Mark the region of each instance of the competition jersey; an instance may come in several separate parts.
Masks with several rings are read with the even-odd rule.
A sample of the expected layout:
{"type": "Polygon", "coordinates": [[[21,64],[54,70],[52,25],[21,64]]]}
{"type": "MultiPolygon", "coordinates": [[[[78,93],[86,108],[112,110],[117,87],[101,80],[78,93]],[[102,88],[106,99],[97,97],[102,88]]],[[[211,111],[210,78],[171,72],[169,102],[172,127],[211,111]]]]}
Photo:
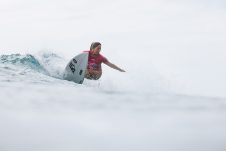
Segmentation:
{"type": "Polygon", "coordinates": [[[89,53],[88,62],[88,67],[86,68],[96,70],[101,70],[101,64],[104,63],[108,62],[107,58],[106,58],[100,54],[96,55],[97,56],[92,56],[90,53],[90,51],[85,51],[83,52],[88,52],[89,53]]]}

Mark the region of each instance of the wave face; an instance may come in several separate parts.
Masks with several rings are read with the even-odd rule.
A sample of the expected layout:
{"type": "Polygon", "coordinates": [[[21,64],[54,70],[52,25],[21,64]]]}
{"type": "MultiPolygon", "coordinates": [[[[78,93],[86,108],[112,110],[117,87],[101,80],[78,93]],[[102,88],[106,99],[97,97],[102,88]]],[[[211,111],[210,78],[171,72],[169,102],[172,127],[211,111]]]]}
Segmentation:
{"type": "Polygon", "coordinates": [[[27,68],[38,71],[45,71],[44,67],[43,67],[35,57],[29,54],[25,55],[16,54],[13,54],[9,55],[4,55],[0,56],[0,63],[3,64],[9,64],[22,67],[27,68]]]}
{"type": "Polygon", "coordinates": [[[63,66],[66,64],[61,62],[65,60],[56,54],[47,52],[48,53],[40,53],[36,56],[29,54],[23,55],[19,54],[1,55],[0,58],[0,66],[5,69],[14,69],[15,72],[19,72],[24,71],[24,73],[29,73],[33,72],[37,73],[41,73],[48,76],[56,78],[62,79],[63,70],[64,70],[63,66]],[[61,63],[61,66],[58,65],[61,63]]]}

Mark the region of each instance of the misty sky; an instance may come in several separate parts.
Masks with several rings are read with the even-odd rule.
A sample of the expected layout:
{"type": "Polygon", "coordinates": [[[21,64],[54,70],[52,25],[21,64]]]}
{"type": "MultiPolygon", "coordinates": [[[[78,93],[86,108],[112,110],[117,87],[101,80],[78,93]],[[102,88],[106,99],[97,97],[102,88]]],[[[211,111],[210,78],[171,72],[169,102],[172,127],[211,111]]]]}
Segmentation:
{"type": "Polygon", "coordinates": [[[173,86],[176,91],[201,95],[220,96],[226,96],[225,92],[226,88],[226,73],[225,68],[226,62],[225,58],[226,54],[226,2],[222,0],[186,0],[182,1],[176,0],[162,0],[158,1],[150,0],[141,0],[137,1],[121,0],[109,1],[97,0],[93,1],[89,0],[18,0],[0,0],[0,48],[1,54],[8,53],[32,53],[47,49],[60,54],[64,55],[69,58],[77,53],[81,50],[88,49],[91,41],[101,41],[103,44],[103,53],[114,60],[124,64],[125,68],[132,70],[132,66],[139,63],[148,70],[143,71],[143,74],[149,74],[149,64],[154,66],[162,76],[166,78],[173,86]],[[132,62],[136,58],[136,63],[132,62]]]}

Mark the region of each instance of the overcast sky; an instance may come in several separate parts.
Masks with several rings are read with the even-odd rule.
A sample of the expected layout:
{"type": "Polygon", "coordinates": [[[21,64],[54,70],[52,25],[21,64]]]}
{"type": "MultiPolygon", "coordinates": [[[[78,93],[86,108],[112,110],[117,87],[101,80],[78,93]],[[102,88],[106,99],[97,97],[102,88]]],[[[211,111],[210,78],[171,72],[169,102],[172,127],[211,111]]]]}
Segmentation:
{"type": "Polygon", "coordinates": [[[32,53],[48,49],[54,52],[64,55],[69,58],[77,53],[81,50],[88,49],[91,41],[100,41],[103,45],[103,53],[116,62],[123,63],[127,69],[132,70],[132,66],[140,64],[147,69],[142,74],[150,74],[149,69],[150,64],[154,66],[160,74],[172,83],[175,90],[185,92],[202,95],[219,96],[226,96],[225,92],[226,88],[226,73],[225,69],[226,63],[226,2],[223,0],[162,0],[158,1],[150,0],[116,0],[112,1],[96,0],[95,1],[87,0],[0,0],[0,48],[1,54],[8,53],[32,53]]]}

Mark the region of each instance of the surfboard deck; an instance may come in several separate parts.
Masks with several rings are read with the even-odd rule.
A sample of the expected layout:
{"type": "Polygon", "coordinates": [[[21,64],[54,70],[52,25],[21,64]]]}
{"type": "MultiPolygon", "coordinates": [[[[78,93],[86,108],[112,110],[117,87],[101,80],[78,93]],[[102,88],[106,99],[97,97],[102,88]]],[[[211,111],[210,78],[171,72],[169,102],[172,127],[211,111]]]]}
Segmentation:
{"type": "Polygon", "coordinates": [[[84,80],[85,74],[87,68],[88,60],[88,52],[84,52],[80,54],[71,59],[67,65],[65,69],[63,78],[66,80],[72,81],[79,84],[82,84],[84,80]]]}

